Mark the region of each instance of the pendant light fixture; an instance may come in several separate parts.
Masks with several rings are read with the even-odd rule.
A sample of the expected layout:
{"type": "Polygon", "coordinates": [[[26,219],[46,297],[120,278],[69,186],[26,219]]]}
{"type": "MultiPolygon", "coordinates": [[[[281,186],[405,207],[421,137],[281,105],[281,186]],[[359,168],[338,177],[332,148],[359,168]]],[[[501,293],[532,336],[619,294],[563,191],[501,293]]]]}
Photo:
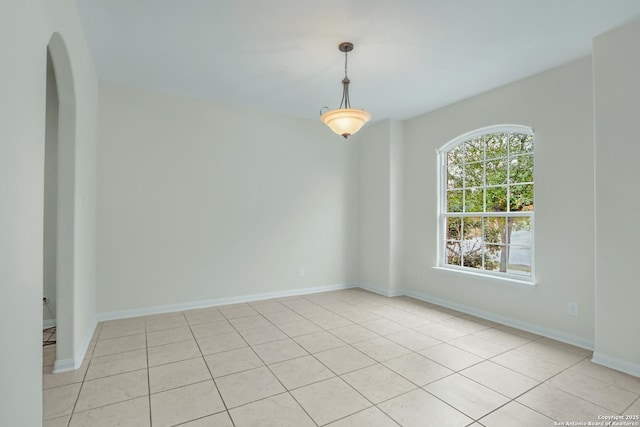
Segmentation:
{"type": "Polygon", "coordinates": [[[349,96],[349,85],[350,81],[347,75],[347,54],[353,50],[354,45],[350,42],[344,42],[339,44],[339,50],[345,54],[345,75],[342,81],[343,87],[343,93],[341,102],[339,108],[321,113],[321,120],[334,132],[339,135],[342,135],[345,139],[359,131],[363,125],[371,119],[371,115],[367,111],[360,109],[355,109],[351,108],[349,96]]]}

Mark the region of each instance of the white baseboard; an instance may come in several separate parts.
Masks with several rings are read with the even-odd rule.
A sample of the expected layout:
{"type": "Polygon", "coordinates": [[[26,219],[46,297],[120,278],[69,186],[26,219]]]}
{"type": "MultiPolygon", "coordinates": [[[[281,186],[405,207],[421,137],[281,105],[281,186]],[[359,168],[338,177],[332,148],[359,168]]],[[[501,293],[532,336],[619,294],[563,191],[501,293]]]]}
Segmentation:
{"type": "Polygon", "coordinates": [[[428,302],[488,320],[546,337],[582,348],[590,350],[593,350],[594,344],[592,340],[588,340],[584,338],[553,329],[544,327],[515,319],[498,314],[477,309],[472,307],[416,292],[412,291],[405,291],[404,295],[424,301],[428,302]]]}
{"type": "Polygon", "coordinates": [[[92,338],[95,332],[97,326],[98,320],[96,315],[91,324],[89,330],[84,340],[82,347],[75,353],[73,358],[57,360],[55,361],[54,366],[53,373],[60,373],[72,371],[80,368],[83,362],[92,338]]]}
{"type": "Polygon", "coordinates": [[[43,330],[46,329],[51,328],[56,326],[56,319],[45,319],[47,320],[43,320],[43,330]]]}
{"type": "Polygon", "coordinates": [[[337,284],[308,288],[304,288],[240,296],[197,301],[192,302],[140,308],[127,310],[99,313],[97,317],[99,321],[103,321],[120,319],[180,311],[224,305],[249,302],[267,299],[277,298],[346,289],[360,286],[357,284],[337,284]]]}
{"type": "Polygon", "coordinates": [[[395,297],[405,295],[405,292],[401,290],[395,290],[391,291],[387,289],[383,289],[369,284],[361,283],[356,286],[365,290],[387,297],[395,297]]]}
{"type": "Polygon", "coordinates": [[[599,352],[594,352],[592,362],[618,371],[623,372],[636,377],[640,377],[640,364],[628,361],[611,356],[606,355],[599,352]]]}
{"type": "Polygon", "coordinates": [[[52,373],[57,374],[55,373],[60,373],[72,371],[76,369],[75,366],[75,362],[74,358],[70,358],[68,359],[59,359],[55,361],[54,366],[52,373]]]}

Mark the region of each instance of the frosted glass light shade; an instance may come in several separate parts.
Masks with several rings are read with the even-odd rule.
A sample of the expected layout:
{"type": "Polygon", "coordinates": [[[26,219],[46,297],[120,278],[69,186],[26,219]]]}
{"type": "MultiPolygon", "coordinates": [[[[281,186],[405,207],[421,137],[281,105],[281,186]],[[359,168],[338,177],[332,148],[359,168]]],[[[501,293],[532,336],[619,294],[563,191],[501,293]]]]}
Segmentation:
{"type": "Polygon", "coordinates": [[[371,118],[371,114],[364,110],[347,108],[348,109],[338,109],[325,112],[321,117],[322,122],[326,124],[333,132],[346,138],[360,130],[364,124],[368,122],[371,118]]]}

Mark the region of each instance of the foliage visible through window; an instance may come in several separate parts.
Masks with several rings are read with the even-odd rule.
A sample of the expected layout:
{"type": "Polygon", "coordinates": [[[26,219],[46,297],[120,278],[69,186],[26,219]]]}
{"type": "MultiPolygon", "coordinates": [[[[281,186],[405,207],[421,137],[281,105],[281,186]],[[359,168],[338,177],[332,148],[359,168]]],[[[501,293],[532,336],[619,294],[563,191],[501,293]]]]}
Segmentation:
{"type": "Polygon", "coordinates": [[[441,265],[472,269],[501,274],[531,277],[533,267],[532,242],[534,199],[534,141],[532,129],[520,126],[501,126],[480,130],[458,138],[445,146],[441,152],[442,172],[441,231],[442,257],[441,265]]]}

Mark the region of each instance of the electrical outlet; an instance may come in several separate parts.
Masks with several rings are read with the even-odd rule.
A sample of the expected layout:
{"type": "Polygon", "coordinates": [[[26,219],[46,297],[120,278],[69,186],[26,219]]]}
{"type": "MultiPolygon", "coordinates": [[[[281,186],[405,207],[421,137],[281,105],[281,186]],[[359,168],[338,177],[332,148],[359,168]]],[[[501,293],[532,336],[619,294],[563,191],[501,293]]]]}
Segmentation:
{"type": "Polygon", "coordinates": [[[48,299],[47,297],[43,297],[43,304],[48,304],[48,299]]]}
{"type": "Polygon", "coordinates": [[[567,305],[567,314],[575,316],[579,315],[578,314],[578,303],[576,302],[568,302],[567,305]]]}
{"type": "Polygon", "coordinates": [[[299,277],[302,278],[305,276],[305,271],[304,267],[299,267],[299,277]]]}

